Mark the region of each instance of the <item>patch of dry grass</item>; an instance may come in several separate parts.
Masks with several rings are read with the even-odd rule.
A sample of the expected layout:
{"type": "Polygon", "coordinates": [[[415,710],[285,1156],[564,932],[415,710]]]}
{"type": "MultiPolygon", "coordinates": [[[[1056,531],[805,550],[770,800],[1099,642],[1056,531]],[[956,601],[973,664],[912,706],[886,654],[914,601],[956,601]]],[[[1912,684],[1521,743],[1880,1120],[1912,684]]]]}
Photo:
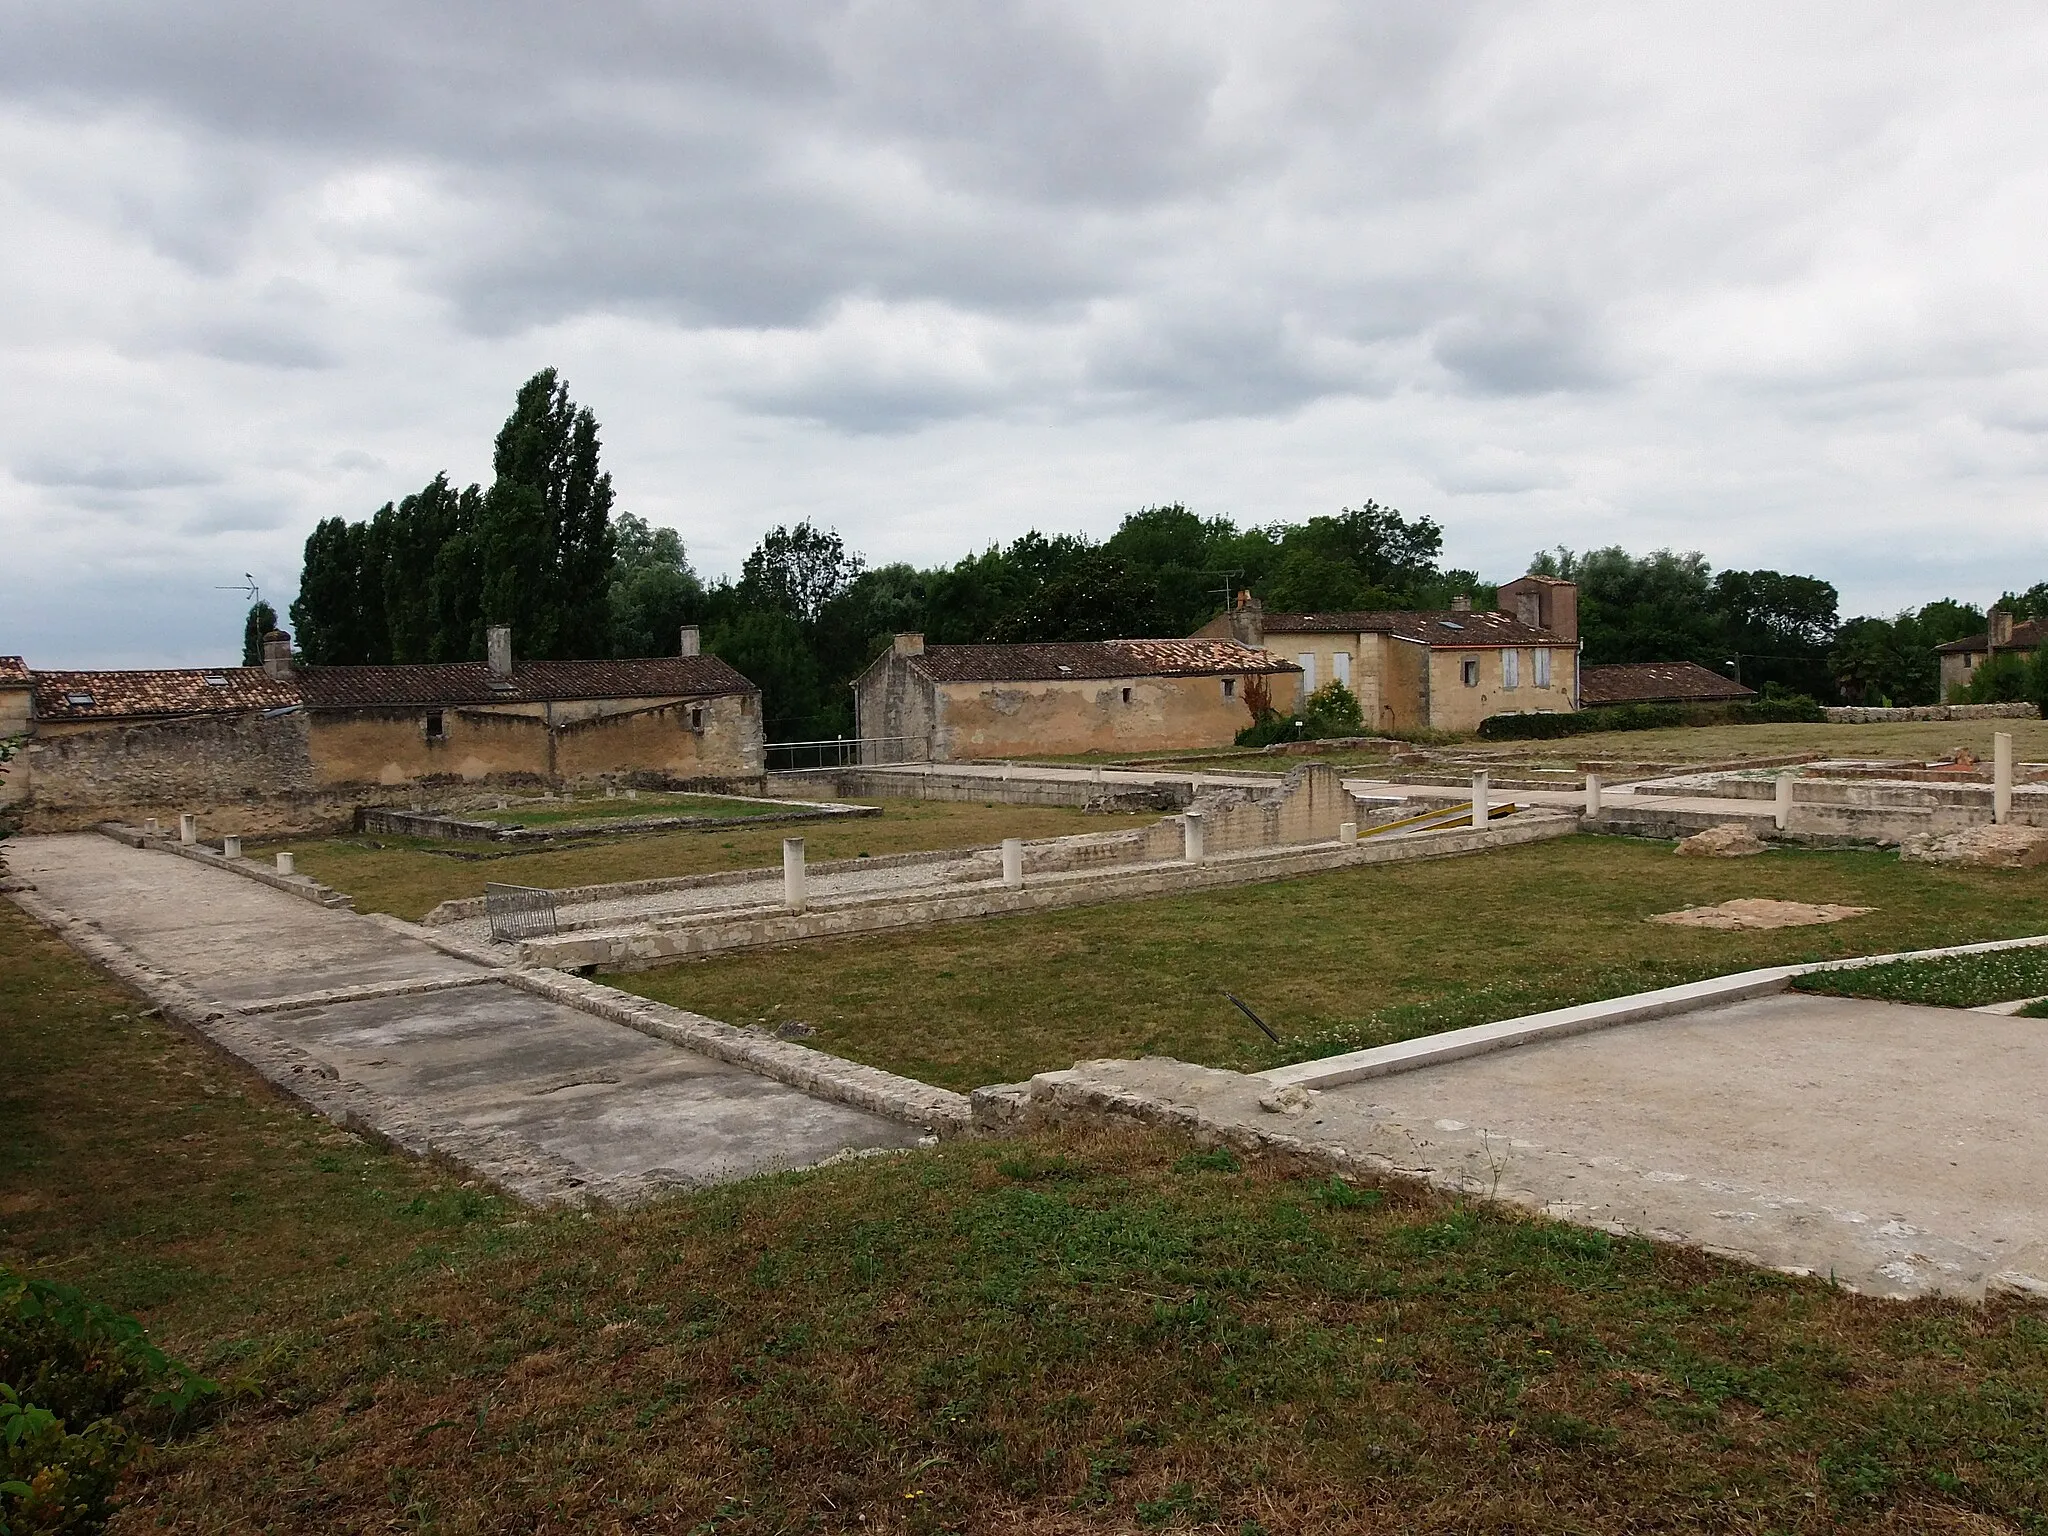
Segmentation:
{"type": "Polygon", "coordinates": [[[277,840],[263,843],[260,851],[291,849],[300,872],[355,897],[359,911],[384,911],[414,921],[444,900],[482,895],[486,881],[556,888],[780,865],[782,838],[801,834],[812,861],[933,849],[991,847],[1008,837],[1040,838],[1103,830],[1133,823],[1133,817],[1090,815],[1076,809],[900,799],[861,802],[882,808],[878,817],[764,826],[693,829],[586,839],[540,851],[508,853],[479,844],[449,844],[385,836],[277,840]]]}
{"type": "Polygon", "coordinates": [[[1596,1532],[2038,1530],[2047,1487],[2048,1315],[2022,1307],[1878,1303],[1679,1250],[1451,1202],[1398,1183],[1370,1189],[1140,1134],[964,1144],[680,1196],[633,1213],[535,1214],[461,1185],[461,1177],[368,1147],[267,1096],[241,1069],[138,1014],[137,1004],[0,903],[0,1258],[142,1313],[162,1343],[240,1388],[225,1412],[132,1476],[116,1531],[780,1532],[798,1529],[1596,1532]]]}
{"type": "Polygon", "coordinates": [[[819,1030],[814,1046],[960,1090],[1097,1058],[1155,1053],[1212,1065],[1253,1068],[1761,966],[2048,932],[2048,869],[1996,872],[1904,863],[1891,853],[1778,850],[1740,861],[1674,858],[1670,844],[1583,836],[1453,859],[1334,872],[1251,886],[728,955],[605,979],[623,988],[736,1023],[802,1020],[819,1030]],[[1647,923],[1652,915],[1746,896],[1877,909],[1825,927],[1729,932],[1647,923]],[[1222,995],[1242,995],[1283,1038],[1275,1052],[1222,995]]]}

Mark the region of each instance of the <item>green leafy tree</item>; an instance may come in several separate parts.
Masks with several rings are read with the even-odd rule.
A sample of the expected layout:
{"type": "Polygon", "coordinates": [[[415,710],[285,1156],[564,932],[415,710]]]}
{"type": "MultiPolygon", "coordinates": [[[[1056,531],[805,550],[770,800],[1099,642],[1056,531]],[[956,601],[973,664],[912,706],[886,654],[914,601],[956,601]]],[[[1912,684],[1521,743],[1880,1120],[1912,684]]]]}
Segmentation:
{"type": "Polygon", "coordinates": [[[1359,735],[1363,730],[1362,710],[1358,699],[1344,683],[1333,680],[1311,693],[1300,711],[1306,728],[1305,734],[1318,737],[1338,737],[1359,735]]]}
{"type": "Polygon", "coordinates": [[[277,628],[277,616],[272,606],[266,601],[258,600],[249,608],[245,623],[242,666],[257,666],[262,664],[264,653],[264,637],[277,628]]]}
{"type": "Polygon", "coordinates": [[[512,625],[518,653],[539,659],[604,655],[608,643],[610,582],[614,552],[612,479],[600,469],[598,425],[590,409],[577,407],[553,368],[546,368],[527,380],[495,442],[493,484],[483,497],[479,533],[484,623],[512,625]]]}
{"type": "Polygon", "coordinates": [[[610,654],[625,657],[673,655],[681,627],[700,618],[705,591],[686,557],[680,536],[673,528],[655,528],[633,514],[622,514],[614,520],[616,546],[609,595],[610,654]]]}
{"type": "Polygon", "coordinates": [[[864,567],[860,555],[848,553],[837,532],[818,529],[806,521],[792,527],[778,526],[770,531],[743,564],[738,596],[742,606],[755,610],[782,613],[802,624],[813,624],[829,602],[844,592],[864,567]]]}

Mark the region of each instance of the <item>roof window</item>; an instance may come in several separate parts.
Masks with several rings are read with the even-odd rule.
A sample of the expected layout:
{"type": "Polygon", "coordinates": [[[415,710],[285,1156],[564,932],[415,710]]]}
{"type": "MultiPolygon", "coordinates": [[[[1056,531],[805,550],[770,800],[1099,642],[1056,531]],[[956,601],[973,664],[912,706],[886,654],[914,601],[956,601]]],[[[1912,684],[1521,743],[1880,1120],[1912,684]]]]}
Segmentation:
{"type": "Polygon", "coordinates": [[[495,693],[516,693],[519,685],[510,681],[494,681],[487,682],[488,689],[495,693]]]}
{"type": "Polygon", "coordinates": [[[1455,631],[1461,631],[1466,627],[1462,624],[1451,620],[1439,620],[1440,627],[1455,631]]]}
{"type": "Polygon", "coordinates": [[[202,676],[202,681],[205,685],[213,687],[227,687],[228,679],[223,675],[216,673],[209,673],[202,676]]]}
{"type": "Polygon", "coordinates": [[[69,705],[79,707],[92,707],[95,703],[94,696],[89,692],[76,691],[65,694],[65,702],[69,705]]]}

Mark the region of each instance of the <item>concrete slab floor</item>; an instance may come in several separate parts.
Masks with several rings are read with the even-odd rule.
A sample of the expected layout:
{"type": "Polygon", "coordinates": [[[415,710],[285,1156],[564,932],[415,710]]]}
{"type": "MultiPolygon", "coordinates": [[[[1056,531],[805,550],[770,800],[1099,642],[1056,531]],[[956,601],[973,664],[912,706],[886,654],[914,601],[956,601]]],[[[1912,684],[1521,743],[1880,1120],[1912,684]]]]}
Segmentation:
{"type": "Polygon", "coordinates": [[[1826,1276],[1878,1294],[1980,1293],[1991,1274],[2013,1270],[2048,1276],[2048,1021],[1787,993],[1329,1089],[1318,1102],[1400,1130],[1422,1160],[1461,1170],[1469,1182],[1502,1187],[1561,1216],[1672,1236],[1826,1276]]]}
{"type": "Polygon", "coordinates": [[[89,835],[14,838],[7,844],[9,870],[34,882],[39,900],[90,923],[133,955],[216,1003],[239,1005],[354,987],[461,978],[481,983],[450,990],[332,1002],[262,1014],[261,1029],[311,1057],[313,1069],[340,1086],[360,1088],[406,1123],[454,1128],[511,1167],[528,1148],[576,1171],[591,1190],[636,1193],[664,1183],[704,1184],[818,1162],[842,1152],[903,1148],[920,1143],[918,1127],[824,1099],[574,1008],[487,979],[494,973],[352,913],[324,908],[224,870],[89,835]]]}

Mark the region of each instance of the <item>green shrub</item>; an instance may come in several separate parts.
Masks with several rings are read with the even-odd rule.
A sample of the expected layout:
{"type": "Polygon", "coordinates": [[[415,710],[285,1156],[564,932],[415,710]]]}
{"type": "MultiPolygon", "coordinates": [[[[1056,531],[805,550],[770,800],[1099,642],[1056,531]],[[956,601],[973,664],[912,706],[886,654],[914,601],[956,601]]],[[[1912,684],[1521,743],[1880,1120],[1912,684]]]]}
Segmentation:
{"type": "Polygon", "coordinates": [[[1695,705],[1643,704],[1601,707],[1570,713],[1493,715],[1480,724],[1479,737],[1490,740],[1549,739],[1601,732],[1663,729],[1672,727],[1825,721],[1826,715],[1816,701],[1806,695],[1789,695],[1759,700],[1695,705]]]}
{"type": "Polygon", "coordinates": [[[1238,733],[1234,739],[1236,745],[1246,747],[1262,747],[1280,741],[1306,738],[1305,725],[1298,725],[1294,718],[1269,711],[1256,722],[1238,733]]]}
{"type": "Polygon", "coordinates": [[[1321,738],[1361,735],[1363,729],[1362,711],[1357,697],[1343,682],[1333,680],[1312,693],[1307,700],[1302,712],[1306,735],[1321,738]]]}
{"type": "Polygon", "coordinates": [[[48,1532],[95,1532],[104,1526],[115,1481],[135,1450],[135,1435],[145,1428],[173,1429],[198,1405],[219,1395],[218,1385],[170,1358],[149,1341],[140,1321],[88,1299],[71,1287],[27,1277],[0,1265],[0,1444],[7,1458],[0,1482],[0,1536],[48,1532]]]}

